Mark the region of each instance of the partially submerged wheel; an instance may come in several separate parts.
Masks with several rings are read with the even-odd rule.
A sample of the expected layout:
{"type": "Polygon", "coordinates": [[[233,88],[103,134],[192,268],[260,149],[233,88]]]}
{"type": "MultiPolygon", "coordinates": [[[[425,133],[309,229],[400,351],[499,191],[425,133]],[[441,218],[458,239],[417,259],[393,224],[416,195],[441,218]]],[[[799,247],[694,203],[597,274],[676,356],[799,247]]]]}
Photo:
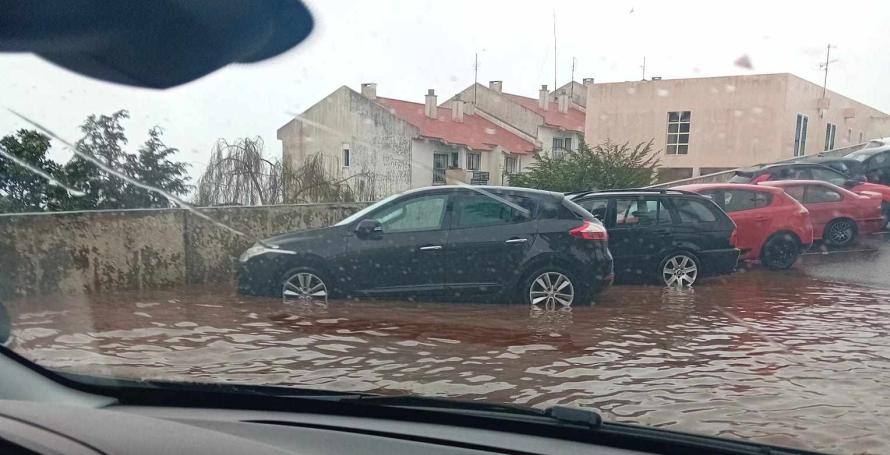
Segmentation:
{"type": "Polygon", "coordinates": [[[326,302],[329,294],[327,285],[321,274],[312,269],[306,268],[292,270],[285,274],[282,283],[282,298],[286,301],[315,301],[326,302]]]}
{"type": "Polygon", "coordinates": [[[789,234],[780,234],[774,236],[767,241],[763,248],[761,255],[761,260],[763,265],[772,270],[784,270],[790,268],[796,261],[800,254],[800,247],[799,243],[794,237],[789,234]]]}
{"type": "Polygon", "coordinates": [[[697,279],[699,272],[699,264],[697,259],[691,253],[673,253],[664,258],[659,267],[661,281],[668,286],[683,287],[692,285],[697,279]]]}
{"type": "Polygon", "coordinates": [[[856,225],[852,220],[846,219],[837,219],[826,225],[823,236],[824,242],[830,245],[841,247],[849,245],[853,242],[856,236],[856,225]]]}
{"type": "Polygon", "coordinates": [[[533,273],[530,277],[526,286],[527,291],[526,296],[527,303],[531,305],[552,309],[563,307],[570,307],[576,299],[576,289],[571,277],[566,273],[562,271],[554,269],[546,269],[533,273]]]}

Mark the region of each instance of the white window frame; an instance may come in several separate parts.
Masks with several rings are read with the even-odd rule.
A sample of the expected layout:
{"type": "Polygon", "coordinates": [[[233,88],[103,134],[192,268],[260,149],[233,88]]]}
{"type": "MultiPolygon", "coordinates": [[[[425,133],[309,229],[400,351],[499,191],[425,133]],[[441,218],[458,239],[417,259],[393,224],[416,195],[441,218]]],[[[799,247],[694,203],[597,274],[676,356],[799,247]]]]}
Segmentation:
{"type": "Polygon", "coordinates": [[[687,155],[689,151],[690,138],[691,134],[691,111],[669,111],[667,114],[667,136],[665,153],[672,155],[687,155]],[[671,114],[676,114],[677,120],[672,122],[671,118],[671,114]],[[671,126],[677,126],[677,132],[671,132],[671,126]],[[681,132],[683,124],[687,126],[687,132],[681,132]],[[685,142],[681,140],[681,135],[686,135],[685,142]],[[680,153],[680,146],[685,147],[685,151],[680,153]],[[684,113],[686,116],[686,121],[683,120],[684,113]]]}
{"type": "Polygon", "coordinates": [[[837,125],[829,122],[826,122],[826,134],[825,138],[824,151],[831,150],[835,148],[835,141],[837,125]]]}
{"type": "Polygon", "coordinates": [[[505,174],[514,174],[518,172],[520,168],[520,156],[506,155],[504,161],[504,170],[505,174]],[[509,163],[514,163],[513,169],[511,171],[509,163]]]}
{"type": "Polygon", "coordinates": [[[793,153],[795,157],[804,156],[806,153],[806,145],[808,125],[808,116],[797,112],[796,121],[793,153]]]}
{"type": "Polygon", "coordinates": [[[475,152],[466,152],[466,170],[481,170],[481,153],[475,152]],[[475,161],[475,168],[473,165],[473,161],[475,161]]]}
{"type": "Polygon", "coordinates": [[[351,148],[350,144],[344,143],[341,149],[341,161],[342,167],[346,168],[350,167],[351,161],[351,148]]]}

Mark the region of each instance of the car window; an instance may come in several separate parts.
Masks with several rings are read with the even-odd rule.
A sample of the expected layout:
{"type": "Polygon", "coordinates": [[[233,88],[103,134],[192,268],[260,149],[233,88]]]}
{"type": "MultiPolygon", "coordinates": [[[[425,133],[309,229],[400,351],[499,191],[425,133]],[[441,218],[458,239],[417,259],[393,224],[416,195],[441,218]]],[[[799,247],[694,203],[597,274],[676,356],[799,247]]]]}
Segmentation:
{"type": "Polygon", "coordinates": [[[890,153],[880,153],[876,154],[872,160],[873,164],[871,165],[874,167],[884,167],[888,165],[888,156],[890,153]]]}
{"type": "Polygon", "coordinates": [[[755,209],[765,207],[769,205],[771,201],[771,195],[765,192],[741,190],[728,190],[724,192],[722,208],[727,212],[732,212],[755,209]]]}
{"type": "Polygon", "coordinates": [[[798,180],[810,180],[814,178],[811,168],[796,168],[792,169],[781,169],[778,174],[780,179],[785,180],[791,179],[798,180]]]}
{"type": "Polygon", "coordinates": [[[789,195],[798,201],[802,203],[804,199],[805,187],[802,185],[796,185],[794,186],[783,187],[783,190],[789,195]]]}
{"type": "Polygon", "coordinates": [[[753,179],[754,176],[751,174],[745,174],[737,173],[732,177],[730,178],[729,183],[738,183],[743,184],[750,183],[753,179]]]}
{"type": "Polygon", "coordinates": [[[671,220],[669,211],[665,208],[662,202],[655,198],[622,198],[616,200],[616,226],[648,226],[658,224],[669,224],[671,220]]]}
{"type": "Polygon", "coordinates": [[[850,170],[846,163],[842,161],[833,161],[835,162],[831,162],[823,163],[826,165],[840,172],[847,174],[851,171],[850,170]]]}
{"type": "Polygon", "coordinates": [[[811,171],[812,178],[816,180],[824,181],[829,182],[836,185],[843,185],[846,181],[846,177],[835,172],[833,172],[827,169],[813,168],[811,171]]]}
{"type": "Polygon", "coordinates": [[[384,233],[409,232],[440,229],[445,212],[448,195],[442,194],[416,197],[384,209],[379,213],[375,215],[375,219],[381,223],[384,233]]]}
{"type": "Polygon", "coordinates": [[[680,222],[685,223],[691,223],[712,222],[716,221],[716,217],[712,211],[701,201],[684,198],[676,198],[674,203],[680,218],[680,222]]]}
{"type": "Polygon", "coordinates": [[[463,228],[510,224],[525,221],[529,219],[528,215],[533,207],[529,198],[510,195],[506,196],[499,196],[529,211],[524,213],[508,205],[501,201],[484,194],[473,193],[458,197],[454,203],[455,228],[463,228]]]}
{"type": "Polygon", "coordinates": [[[837,202],[842,200],[843,198],[841,194],[829,188],[824,187],[820,185],[808,185],[804,198],[804,202],[809,203],[818,203],[837,202]]]}
{"type": "Polygon", "coordinates": [[[607,211],[609,199],[591,199],[584,201],[580,202],[579,205],[592,214],[596,218],[605,224],[606,222],[607,211]]]}

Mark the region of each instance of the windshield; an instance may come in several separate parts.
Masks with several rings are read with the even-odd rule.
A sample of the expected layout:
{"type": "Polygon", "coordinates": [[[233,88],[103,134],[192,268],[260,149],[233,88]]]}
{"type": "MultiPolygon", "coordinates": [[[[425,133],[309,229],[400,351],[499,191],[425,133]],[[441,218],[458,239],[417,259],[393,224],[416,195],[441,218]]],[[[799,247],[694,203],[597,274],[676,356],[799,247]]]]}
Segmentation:
{"type": "MultiPolygon", "coordinates": [[[[184,48],[106,60],[139,64],[134,68],[71,69],[85,55],[54,44],[44,57],[0,44],[0,301],[8,313],[12,350],[49,369],[100,377],[253,385],[435,397],[545,408],[556,405],[598,410],[604,420],[848,455],[890,453],[890,243],[890,189],[879,204],[851,205],[801,184],[792,190],[807,210],[777,197],[765,202],[728,186],[780,179],[854,183],[816,162],[868,158],[861,145],[890,135],[890,43],[884,37],[890,4],[853,0],[829,7],[756,1],[736,7],[710,2],[681,5],[669,2],[394,0],[382,2],[304,0],[316,23],[309,36],[276,51],[223,42],[255,33],[258,27],[222,26],[233,35],[190,53],[197,37],[169,38],[169,24],[149,22],[117,28],[158,31],[136,42],[184,48]],[[222,67],[192,71],[191,64],[217,60],[216,48],[244,50],[222,67]],[[679,185],[706,185],[715,204],[666,190],[679,185]],[[580,205],[559,195],[598,191],[580,205]]],[[[890,186],[890,162],[863,167],[868,182],[890,186]]]]}

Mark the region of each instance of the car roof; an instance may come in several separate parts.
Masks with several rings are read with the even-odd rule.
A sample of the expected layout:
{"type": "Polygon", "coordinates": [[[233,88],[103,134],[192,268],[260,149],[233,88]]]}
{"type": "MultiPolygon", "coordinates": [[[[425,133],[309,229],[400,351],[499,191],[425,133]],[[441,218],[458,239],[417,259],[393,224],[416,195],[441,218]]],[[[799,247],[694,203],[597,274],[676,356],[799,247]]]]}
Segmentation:
{"type": "Polygon", "coordinates": [[[890,146],[879,146],[871,148],[866,148],[855,151],[845,155],[845,157],[860,156],[871,156],[883,152],[890,151],[890,146]]]}
{"type": "Polygon", "coordinates": [[[856,193],[831,183],[819,180],[780,180],[776,181],[759,182],[758,185],[781,187],[783,188],[788,186],[803,185],[818,185],[830,187],[831,189],[847,193],[857,194],[856,193]]]}
{"type": "Polygon", "coordinates": [[[620,196],[627,195],[639,196],[644,195],[667,195],[682,196],[686,195],[701,196],[692,192],[670,188],[633,188],[629,189],[620,189],[565,193],[571,199],[577,199],[596,196],[611,196],[616,195],[620,196]]]}
{"type": "Polygon", "coordinates": [[[831,162],[848,162],[855,163],[859,164],[860,162],[854,159],[847,156],[839,157],[809,157],[799,162],[805,164],[819,164],[831,162]]]}
{"type": "Polygon", "coordinates": [[[410,194],[429,191],[433,191],[447,189],[453,190],[460,189],[466,189],[470,191],[481,191],[504,194],[523,194],[557,198],[561,199],[565,197],[562,193],[530,188],[504,186],[482,185],[436,185],[408,190],[400,194],[410,194]]]}
{"type": "Polygon", "coordinates": [[[807,161],[798,161],[800,162],[776,163],[760,164],[746,168],[736,170],[737,173],[756,173],[765,170],[787,168],[787,167],[804,166],[817,167],[831,170],[829,171],[839,172],[823,164],[807,161]]]}
{"type": "Polygon", "coordinates": [[[761,186],[756,184],[745,184],[723,183],[702,183],[700,184],[691,184],[672,187],[672,189],[696,192],[710,190],[720,190],[724,189],[743,190],[766,192],[774,193],[783,192],[781,189],[761,186]]]}

